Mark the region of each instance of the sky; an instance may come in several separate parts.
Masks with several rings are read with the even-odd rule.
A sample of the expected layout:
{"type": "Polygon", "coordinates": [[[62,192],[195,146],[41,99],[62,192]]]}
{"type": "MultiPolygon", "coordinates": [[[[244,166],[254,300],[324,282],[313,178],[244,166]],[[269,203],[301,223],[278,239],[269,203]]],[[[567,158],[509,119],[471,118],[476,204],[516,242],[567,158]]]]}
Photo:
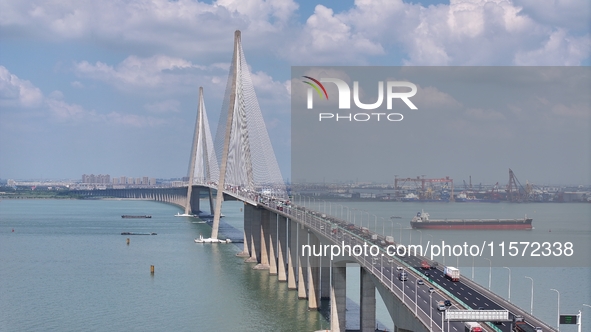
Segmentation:
{"type": "MultiPolygon", "coordinates": [[[[186,176],[197,107],[198,88],[203,85],[205,102],[212,130],[216,129],[232,54],[234,30],[242,30],[242,43],[264,119],[284,178],[290,178],[291,166],[290,110],[291,66],[589,66],[591,62],[591,3],[587,0],[541,1],[523,0],[411,1],[381,0],[299,2],[290,0],[150,1],[49,1],[5,0],[0,3],[0,179],[79,179],[82,174],[109,174],[113,177],[123,176],[168,178],[186,176]]],[[[533,157],[552,164],[552,172],[538,172],[534,169],[514,169],[519,178],[541,183],[589,184],[591,170],[586,166],[573,171],[561,171],[560,164],[569,163],[590,164],[591,110],[566,108],[563,119],[564,141],[554,142],[533,157]]],[[[471,177],[490,183],[506,181],[510,158],[507,163],[449,174],[440,174],[436,166],[420,171],[432,178],[450,175],[458,179],[471,177]]],[[[531,141],[532,135],[541,135],[538,119],[553,119],[542,109],[520,131],[511,133],[515,142],[531,141]]],[[[527,146],[507,144],[507,150],[499,150],[492,141],[480,147],[478,152],[493,151],[517,156],[527,146]]],[[[458,163],[470,163],[479,153],[457,153],[458,163]]],[[[396,174],[413,177],[418,170],[409,167],[396,170],[396,174]]],[[[456,128],[463,129],[469,118],[459,119],[456,128]]],[[[420,149],[421,145],[409,139],[408,146],[420,149]]]]}

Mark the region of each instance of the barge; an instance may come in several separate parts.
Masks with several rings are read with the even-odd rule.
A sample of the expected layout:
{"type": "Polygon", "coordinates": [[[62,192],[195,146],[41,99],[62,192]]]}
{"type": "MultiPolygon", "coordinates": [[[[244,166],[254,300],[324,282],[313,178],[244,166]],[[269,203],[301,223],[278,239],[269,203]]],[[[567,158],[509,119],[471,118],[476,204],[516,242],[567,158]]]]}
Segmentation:
{"type": "Polygon", "coordinates": [[[532,218],[525,217],[520,219],[441,219],[437,220],[433,219],[429,219],[429,214],[421,210],[411,221],[410,224],[413,229],[431,229],[478,230],[528,230],[532,229],[532,218]]]}

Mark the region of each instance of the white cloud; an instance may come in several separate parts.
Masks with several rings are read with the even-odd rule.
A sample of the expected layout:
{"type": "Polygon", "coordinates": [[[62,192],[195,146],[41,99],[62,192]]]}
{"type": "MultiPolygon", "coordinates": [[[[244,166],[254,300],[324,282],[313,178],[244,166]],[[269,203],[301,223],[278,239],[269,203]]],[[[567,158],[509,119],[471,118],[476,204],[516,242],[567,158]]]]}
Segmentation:
{"type": "Polygon", "coordinates": [[[89,111],[85,109],[81,106],[76,104],[70,104],[61,100],[49,99],[45,102],[53,118],[61,122],[76,122],[78,123],[83,121],[88,123],[89,122],[95,122],[101,119],[100,118],[95,111],[89,111]]]}
{"type": "Polygon", "coordinates": [[[226,49],[231,43],[233,30],[240,29],[249,35],[256,44],[267,42],[270,35],[279,32],[290,20],[299,5],[290,0],[249,0],[220,0],[211,4],[188,0],[171,1],[163,0],[145,0],[125,1],[107,0],[99,2],[72,0],[39,2],[31,0],[19,0],[17,1],[3,1],[0,5],[0,26],[6,34],[35,37],[55,41],[91,39],[101,44],[130,50],[139,48],[145,51],[174,53],[183,55],[208,54],[215,54],[226,49]]]}
{"type": "Polygon", "coordinates": [[[173,1],[159,0],[105,1],[97,2],[73,0],[41,2],[29,0],[3,1],[0,5],[0,26],[4,35],[53,41],[92,39],[94,43],[143,56],[162,54],[184,58],[205,57],[210,61],[218,61],[220,54],[228,54],[234,30],[242,29],[244,44],[251,49],[263,49],[296,64],[370,64],[373,57],[393,54],[392,64],[400,64],[401,56],[408,65],[483,65],[542,64],[565,65],[578,64],[589,59],[589,18],[591,5],[588,0],[537,1],[533,0],[451,0],[449,5],[442,4],[425,7],[399,0],[357,0],[352,8],[338,13],[323,5],[316,6],[314,13],[303,23],[295,21],[298,5],[291,0],[219,0],[210,4],[186,0],[173,1]],[[554,39],[562,39],[561,44],[554,39]]]}
{"type": "Polygon", "coordinates": [[[589,33],[589,15],[591,12],[591,2],[587,0],[570,0],[550,1],[528,0],[513,0],[515,4],[523,8],[521,12],[523,15],[527,15],[543,25],[559,26],[572,31],[579,31],[585,34],[589,33]]]}
{"type": "MultiPolygon", "coordinates": [[[[372,56],[388,53],[399,53],[406,57],[403,64],[412,65],[499,65],[522,64],[524,56],[530,59],[532,65],[577,65],[589,58],[589,34],[588,30],[589,10],[583,15],[577,12],[576,16],[587,22],[587,30],[583,32],[570,30],[576,25],[560,20],[544,20],[536,21],[510,0],[451,0],[449,5],[434,5],[427,7],[395,1],[380,1],[358,0],[353,8],[341,13],[333,13],[331,9],[318,5],[315,12],[308,20],[296,44],[288,48],[292,61],[309,61],[313,63],[336,64],[367,63],[372,56]]],[[[559,7],[568,7],[569,13],[574,14],[576,8],[581,10],[590,6],[573,0],[577,3],[559,7]]],[[[551,12],[556,6],[542,6],[551,12]]]]}
{"type": "MultiPolygon", "coordinates": [[[[84,123],[108,123],[127,126],[143,127],[148,126],[158,126],[166,123],[166,120],[153,117],[130,114],[124,114],[113,112],[105,115],[93,110],[88,110],[81,105],[70,103],[64,101],[64,94],[58,90],[54,90],[45,97],[39,88],[35,86],[29,81],[20,79],[15,75],[10,73],[4,66],[0,66],[0,107],[35,108],[43,112],[32,113],[31,116],[36,117],[40,116],[44,117],[48,115],[50,119],[63,123],[77,124],[84,123]]],[[[173,111],[179,106],[177,101],[172,100],[168,100],[161,103],[150,104],[145,107],[153,111],[159,110],[168,112],[173,111]]]]}
{"type": "Polygon", "coordinates": [[[194,82],[195,76],[191,74],[191,69],[205,69],[205,67],[192,64],[191,62],[180,58],[176,58],[162,55],[156,55],[148,58],[142,58],[135,56],[130,56],[120,63],[115,67],[99,62],[92,64],[86,61],[79,62],[74,65],[74,70],[77,75],[103,81],[113,85],[121,89],[140,88],[158,89],[175,87],[182,83],[194,82]]]}
{"type": "MultiPolygon", "coordinates": [[[[270,116],[276,116],[280,114],[290,114],[290,93],[288,84],[289,80],[285,82],[275,81],[269,74],[259,71],[251,74],[251,77],[260,106],[266,121],[269,120],[278,121],[270,118],[270,116]]],[[[267,129],[271,125],[267,122],[267,129]]]]}
{"type": "Polygon", "coordinates": [[[20,79],[15,75],[10,73],[8,69],[0,65],[0,106],[24,107],[26,108],[37,107],[41,105],[43,99],[43,95],[40,89],[36,87],[29,81],[20,79]]]}
{"type": "Polygon", "coordinates": [[[302,32],[298,37],[297,41],[289,47],[284,55],[292,61],[297,62],[304,60],[314,63],[323,63],[342,64],[354,62],[358,62],[366,55],[376,55],[383,54],[384,51],[381,45],[372,41],[354,30],[346,15],[334,15],[333,10],[322,5],[317,5],[314,14],[308,18],[302,32]]]}
{"type": "Polygon", "coordinates": [[[591,39],[589,35],[582,37],[569,36],[566,30],[559,29],[548,36],[547,40],[538,49],[517,52],[514,62],[518,65],[553,65],[558,64],[571,66],[580,64],[581,59],[588,57],[591,52],[591,39]]]}

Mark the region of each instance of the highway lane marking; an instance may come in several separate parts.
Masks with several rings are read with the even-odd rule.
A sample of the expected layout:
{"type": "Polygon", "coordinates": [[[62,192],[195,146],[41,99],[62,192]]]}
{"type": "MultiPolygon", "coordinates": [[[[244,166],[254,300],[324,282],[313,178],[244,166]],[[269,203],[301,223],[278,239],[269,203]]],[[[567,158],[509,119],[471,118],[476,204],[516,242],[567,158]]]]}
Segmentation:
{"type": "Polygon", "coordinates": [[[475,297],[479,302],[480,300],[480,298],[476,297],[475,297]]]}
{"type": "Polygon", "coordinates": [[[469,295],[472,296],[472,293],[468,292],[469,295]]]}
{"type": "Polygon", "coordinates": [[[463,290],[465,289],[463,287],[459,287],[463,290]]]}
{"type": "Polygon", "coordinates": [[[466,297],[463,297],[467,300],[470,300],[466,297]]]}
{"type": "Polygon", "coordinates": [[[456,330],[458,329],[454,326],[452,326],[454,330],[458,331],[456,330]]]}

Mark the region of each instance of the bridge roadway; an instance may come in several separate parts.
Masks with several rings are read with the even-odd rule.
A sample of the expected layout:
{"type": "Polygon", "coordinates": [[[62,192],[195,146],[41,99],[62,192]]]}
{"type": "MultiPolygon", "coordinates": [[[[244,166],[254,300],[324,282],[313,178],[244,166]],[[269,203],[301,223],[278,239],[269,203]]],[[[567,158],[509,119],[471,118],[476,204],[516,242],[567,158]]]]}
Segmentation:
{"type": "MultiPolygon", "coordinates": [[[[464,322],[444,322],[442,327],[442,313],[437,308],[437,302],[449,299],[453,305],[448,308],[459,309],[509,310],[511,319],[515,314],[524,316],[529,326],[533,329],[534,325],[542,328],[544,332],[556,330],[526,312],[473,282],[464,278],[457,282],[452,282],[445,277],[440,266],[436,269],[421,270],[421,262],[427,258],[413,255],[407,255],[401,259],[397,256],[391,257],[387,254],[383,236],[355,226],[351,227],[349,223],[324,214],[294,205],[279,207],[274,200],[267,197],[260,197],[258,204],[273,212],[301,223],[328,240],[334,245],[363,246],[364,242],[370,245],[375,244],[381,248],[377,257],[359,256],[354,259],[369,272],[396,297],[405,304],[430,331],[464,331],[464,322]],[[408,281],[402,281],[398,279],[398,266],[407,271],[408,281]],[[419,279],[424,280],[424,285],[416,284],[419,279]],[[430,276],[426,277],[424,272],[429,272],[430,276]],[[434,292],[429,291],[430,286],[434,288],[434,292]],[[372,240],[374,233],[378,239],[372,240]]],[[[511,332],[511,323],[506,321],[496,325],[491,322],[484,326],[485,330],[511,332]]]]}

